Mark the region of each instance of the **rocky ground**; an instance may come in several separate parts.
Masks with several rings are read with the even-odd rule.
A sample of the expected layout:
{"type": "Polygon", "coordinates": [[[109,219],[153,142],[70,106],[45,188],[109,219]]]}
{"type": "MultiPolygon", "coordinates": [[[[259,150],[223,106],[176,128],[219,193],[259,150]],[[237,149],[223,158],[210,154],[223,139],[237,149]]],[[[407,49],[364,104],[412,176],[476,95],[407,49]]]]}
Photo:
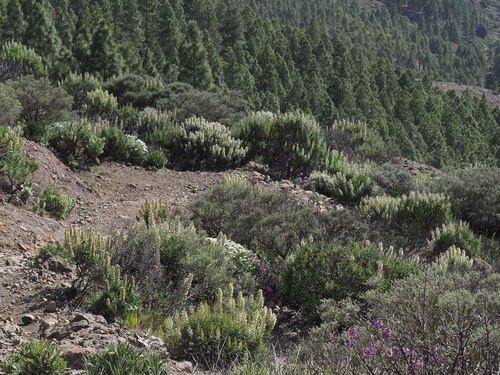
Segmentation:
{"type": "MultiPolygon", "coordinates": [[[[8,202],[8,196],[0,194],[0,359],[10,353],[20,344],[30,339],[43,337],[58,343],[63,350],[63,355],[76,374],[82,365],[82,358],[106,347],[111,343],[128,342],[140,348],[153,349],[168,357],[166,349],[160,339],[143,332],[134,332],[114,323],[109,325],[103,317],[84,313],[69,303],[67,292],[76,274],[64,259],[57,257],[45,258],[38,267],[33,267],[33,260],[39,248],[45,244],[63,240],[65,227],[69,224],[83,228],[91,226],[103,234],[133,221],[142,203],[148,198],[162,199],[183,209],[194,196],[207,190],[222,181],[224,175],[234,173],[244,176],[249,180],[267,187],[287,191],[305,202],[318,205],[321,210],[338,209],[342,207],[329,198],[304,190],[286,181],[277,182],[264,175],[254,171],[242,170],[211,172],[182,172],[170,170],[151,170],[110,162],[106,162],[88,172],[75,173],[63,164],[47,148],[29,141],[25,141],[25,149],[27,156],[41,164],[34,180],[35,191],[53,182],[68,196],[77,200],[76,208],[67,220],[57,220],[48,216],[42,217],[30,211],[30,206],[8,202]]],[[[205,371],[197,367],[196,363],[168,361],[170,373],[175,374],[205,371]]],[[[280,327],[280,332],[290,337],[296,337],[298,332],[290,332],[284,327],[280,327]]],[[[285,310],[279,313],[292,316],[294,312],[285,310]]]]}

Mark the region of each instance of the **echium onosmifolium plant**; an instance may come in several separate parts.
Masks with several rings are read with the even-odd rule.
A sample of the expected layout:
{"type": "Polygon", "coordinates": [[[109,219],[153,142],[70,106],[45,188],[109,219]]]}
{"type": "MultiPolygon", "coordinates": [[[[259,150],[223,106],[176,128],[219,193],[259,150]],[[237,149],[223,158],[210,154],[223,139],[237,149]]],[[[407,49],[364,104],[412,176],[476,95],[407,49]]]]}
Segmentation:
{"type": "Polygon", "coordinates": [[[264,299],[262,291],[259,291],[255,300],[252,295],[246,299],[240,291],[236,299],[231,295],[233,286],[230,286],[229,296],[224,300],[221,288],[218,292],[217,299],[212,307],[204,301],[195,307],[193,306],[187,311],[178,312],[166,319],[165,330],[165,340],[170,352],[176,357],[192,357],[199,361],[214,364],[214,361],[221,360],[227,364],[247,354],[254,356],[262,350],[265,342],[276,322],[276,317],[269,308],[264,307],[264,299]]]}

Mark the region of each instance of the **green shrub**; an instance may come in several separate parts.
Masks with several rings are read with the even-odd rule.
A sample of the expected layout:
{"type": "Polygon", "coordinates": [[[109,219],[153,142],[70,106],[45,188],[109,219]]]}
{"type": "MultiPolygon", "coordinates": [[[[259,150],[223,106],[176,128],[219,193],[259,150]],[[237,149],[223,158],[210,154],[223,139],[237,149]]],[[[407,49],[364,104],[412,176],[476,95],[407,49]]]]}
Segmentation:
{"type": "Polygon", "coordinates": [[[210,122],[218,122],[230,128],[244,117],[249,110],[251,110],[252,105],[243,96],[240,92],[231,90],[226,92],[209,92],[192,89],[190,90],[178,93],[169,92],[167,97],[158,99],[155,106],[165,111],[175,112],[177,117],[178,121],[182,122],[193,116],[203,118],[210,122]]]}
{"type": "Polygon", "coordinates": [[[231,184],[227,183],[215,186],[212,190],[199,196],[190,204],[189,209],[193,212],[192,221],[200,228],[206,231],[208,235],[214,237],[220,232],[224,233],[232,240],[250,249],[263,259],[275,264],[281,263],[286,256],[299,248],[302,241],[311,238],[318,241],[341,241],[348,237],[356,239],[364,238],[367,228],[347,210],[339,210],[328,212],[321,212],[312,205],[305,205],[293,196],[282,192],[261,190],[244,183],[231,184]]]}
{"type": "Polygon", "coordinates": [[[160,144],[168,144],[169,131],[175,127],[176,122],[176,118],[174,114],[170,112],[165,112],[152,108],[146,108],[139,113],[137,129],[138,133],[147,137],[149,142],[160,144]]]}
{"type": "Polygon", "coordinates": [[[229,129],[219,123],[212,122],[208,122],[202,118],[193,117],[189,119],[177,126],[165,131],[157,130],[153,133],[152,138],[163,141],[159,144],[171,152],[172,158],[180,163],[181,165],[193,170],[209,168],[222,168],[236,166],[240,164],[245,156],[247,149],[242,147],[241,141],[233,138],[229,129]]]}
{"type": "Polygon", "coordinates": [[[72,168],[82,168],[89,163],[99,163],[99,158],[104,151],[105,140],[101,136],[102,126],[99,124],[93,124],[88,120],[84,118],[76,122],[65,123],[54,126],[51,130],[48,143],[55,151],[59,153],[72,168]]]}
{"type": "Polygon", "coordinates": [[[412,275],[404,279],[395,281],[388,291],[371,290],[364,294],[362,305],[336,304],[330,300],[324,300],[322,306],[324,323],[319,328],[312,331],[309,340],[303,347],[299,362],[312,364],[318,372],[334,369],[336,374],[347,373],[398,373],[405,374],[424,373],[457,374],[488,373],[500,363],[500,340],[499,331],[500,291],[498,274],[482,281],[479,274],[456,272],[443,274],[441,270],[431,268],[425,272],[412,275]],[[329,319],[343,316],[350,325],[342,326],[329,319]]]}
{"type": "Polygon", "coordinates": [[[311,173],[325,157],[327,149],[319,126],[313,118],[303,113],[290,113],[277,115],[267,112],[257,112],[246,117],[232,128],[233,135],[243,141],[243,145],[248,148],[247,158],[253,160],[261,157],[263,162],[268,164],[272,173],[279,178],[288,177],[291,169],[299,170],[307,175],[311,173]]]}
{"type": "Polygon", "coordinates": [[[371,190],[371,179],[365,174],[361,174],[356,172],[352,173],[337,172],[336,174],[332,175],[320,172],[313,172],[309,178],[306,187],[326,195],[332,197],[341,202],[359,202],[364,197],[370,194],[371,190]]]}
{"type": "Polygon", "coordinates": [[[88,375],[167,375],[167,373],[163,366],[163,362],[157,354],[147,354],[136,349],[128,344],[119,344],[116,346],[112,346],[106,351],[102,353],[98,353],[91,356],[86,360],[83,374],[88,375]]]}
{"type": "Polygon", "coordinates": [[[19,117],[22,110],[22,107],[17,97],[15,90],[8,86],[0,83],[0,125],[5,126],[9,126],[14,125],[19,117]]]}
{"type": "Polygon", "coordinates": [[[45,212],[48,212],[56,217],[64,220],[72,212],[76,205],[76,201],[67,197],[63,192],[62,189],[58,190],[54,185],[54,182],[50,185],[43,188],[37,200],[37,203],[33,206],[33,211],[44,217],[45,212]]]}
{"type": "Polygon", "coordinates": [[[110,119],[115,118],[118,108],[118,101],[113,95],[108,93],[108,91],[104,91],[101,89],[95,89],[87,92],[82,108],[86,117],[93,119],[98,119],[96,118],[106,119],[110,119]]]}
{"type": "Polygon", "coordinates": [[[71,112],[72,98],[60,87],[54,87],[47,77],[38,79],[32,76],[25,76],[16,81],[8,81],[7,84],[15,90],[18,98],[22,105],[21,119],[25,122],[24,134],[28,139],[36,141],[43,140],[45,135],[47,126],[55,122],[69,120],[72,116],[71,112]]]}
{"type": "Polygon", "coordinates": [[[356,122],[346,119],[339,121],[335,121],[333,125],[324,131],[324,136],[328,146],[339,151],[348,156],[350,160],[365,160],[367,159],[376,161],[385,160],[389,157],[390,151],[380,135],[372,129],[368,128],[367,124],[362,122],[356,122]]]}
{"type": "Polygon", "coordinates": [[[10,41],[3,44],[0,53],[0,65],[2,72],[0,76],[0,81],[4,82],[9,79],[17,79],[21,76],[28,75],[33,75],[39,78],[48,76],[48,73],[42,61],[42,59],[33,49],[14,41],[10,41]]]}
{"type": "Polygon", "coordinates": [[[429,242],[433,255],[437,256],[447,251],[450,247],[455,246],[463,250],[468,257],[478,257],[481,253],[482,243],[481,239],[477,237],[471,232],[467,223],[461,221],[458,223],[450,223],[444,224],[431,232],[431,239],[429,242]]]}
{"type": "Polygon", "coordinates": [[[322,243],[304,244],[298,251],[287,258],[283,270],[278,279],[278,288],[285,303],[296,308],[303,309],[307,315],[314,318],[318,317],[317,309],[321,299],[329,298],[338,301],[351,296],[355,297],[372,288],[387,290],[393,281],[406,277],[411,274],[420,272],[420,268],[418,258],[405,259],[402,253],[397,255],[391,248],[385,250],[382,245],[363,243],[350,242],[345,245],[322,243]]]}
{"type": "Polygon", "coordinates": [[[129,74],[112,78],[103,85],[103,89],[107,90],[117,98],[120,106],[130,105],[139,109],[142,109],[148,107],[153,107],[156,99],[163,95],[164,83],[157,79],[152,77],[129,74]]]}
{"type": "Polygon", "coordinates": [[[381,218],[389,222],[395,223],[399,225],[414,225],[426,231],[428,231],[441,225],[447,223],[451,220],[451,205],[448,199],[442,194],[438,194],[411,192],[408,196],[404,195],[396,198],[387,196],[365,197],[360,204],[365,213],[372,218],[381,218]]]}
{"type": "Polygon", "coordinates": [[[250,297],[245,299],[240,292],[236,300],[232,296],[232,287],[230,287],[229,298],[224,301],[221,288],[219,290],[216,304],[211,306],[205,302],[189,309],[189,313],[185,310],[181,313],[167,319],[165,329],[165,341],[172,355],[178,358],[193,358],[197,361],[211,365],[227,365],[237,359],[249,355],[253,357],[264,349],[264,344],[276,322],[276,316],[268,309],[263,306],[264,300],[262,290],[258,293],[256,298],[250,297]]]}
{"type": "Polygon", "coordinates": [[[113,159],[111,160],[128,162],[134,165],[142,165],[145,161],[148,154],[147,146],[144,142],[133,135],[126,134],[119,128],[113,126],[106,121],[101,122],[100,137],[104,142],[103,152],[101,156],[113,159]]]}
{"type": "Polygon", "coordinates": [[[62,246],[67,255],[66,258],[75,265],[77,279],[73,282],[77,287],[83,285],[82,289],[86,289],[90,285],[94,284],[102,287],[102,283],[109,266],[109,255],[112,243],[110,238],[105,239],[102,235],[96,233],[92,227],[86,232],[79,229],[75,228],[70,225],[65,230],[65,238],[62,246]]]}
{"type": "Polygon", "coordinates": [[[72,109],[76,110],[81,109],[87,100],[87,93],[97,90],[102,88],[102,82],[91,74],[86,72],[82,74],[71,73],[59,84],[67,93],[73,97],[73,104],[72,109]]]}
{"type": "Polygon", "coordinates": [[[164,168],[168,164],[168,160],[165,154],[165,153],[160,150],[154,150],[152,151],[146,155],[144,163],[145,166],[152,167],[159,169],[164,168]]]}
{"type": "Polygon", "coordinates": [[[38,163],[26,158],[23,149],[24,143],[20,137],[18,131],[0,126],[0,187],[7,183],[7,189],[11,196],[24,190],[29,189],[34,173],[39,167],[38,163]]]}
{"type": "Polygon", "coordinates": [[[103,284],[98,285],[94,283],[92,292],[87,300],[88,310],[95,314],[102,315],[109,320],[113,320],[118,317],[124,317],[130,311],[137,310],[140,305],[140,300],[137,292],[135,289],[135,283],[133,278],[129,281],[127,275],[121,275],[119,264],[114,266],[105,266],[105,272],[103,284]]]}
{"type": "Polygon", "coordinates": [[[500,168],[481,165],[467,166],[440,177],[436,180],[437,190],[449,196],[452,207],[452,212],[457,218],[468,222],[477,231],[490,234],[496,233],[500,234],[500,201],[498,198],[500,195],[500,168]]]}
{"type": "Polygon", "coordinates": [[[10,375],[30,375],[37,374],[52,375],[63,374],[66,367],[66,362],[59,357],[61,350],[55,344],[42,339],[40,340],[34,340],[21,345],[19,349],[14,353],[7,357],[4,363],[0,365],[1,369],[10,375]]]}
{"type": "Polygon", "coordinates": [[[417,191],[421,190],[420,186],[412,175],[407,170],[400,166],[395,164],[385,163],[372,171],[369,175],[376,188],[380,189],[380,195],[386,194],[395,197],[399,197],[403,195],[408,195],[413,191],[417,191]]]}

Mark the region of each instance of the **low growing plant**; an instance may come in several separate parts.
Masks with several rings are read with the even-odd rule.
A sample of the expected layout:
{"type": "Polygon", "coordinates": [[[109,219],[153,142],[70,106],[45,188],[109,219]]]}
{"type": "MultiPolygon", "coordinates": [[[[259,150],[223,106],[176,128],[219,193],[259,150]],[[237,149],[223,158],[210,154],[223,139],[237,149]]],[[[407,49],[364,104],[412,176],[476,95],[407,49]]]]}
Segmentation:
{"type": "Polygon", "coordinates": [[[66,367],[66,362],[59,357],[61,350],[55,344],[42,339],[40,340],[33,340],[23,344],[16,351],[6,358],[4,363],[0,365],[0,369],[11,375],[32,375],[36,374],[53,375],[63,374],[66,367]]]}
{"type": "Polygon", "coordinates": [[[477,257],[481,255],[482,242],[480,238],[475,236],[469,228],[469,224],[462,221],[458,222],[459,223],[451,222],[443,225],[431,231],[431,240],[429,241],[429,245],[432,249],[433,255],[438,256],[448,250],[452,245],[464,250],[468,257],[477,257]]]}
{"type": "Polygon", "coordinates": [[[32,210],[42,216],[44,216],[46,211],[58,218],[65,220],[71,213],[76,206],[76,200],[69,198],[63,193],[62,189],[57,189],[52,182],[51,185],[43,188],[37,200],[37,203],[33,206],[32,210]]]}
{"type": "Polygon", "coordinates": [[[30,187],[34,172],[39,168],[39,164],[25,157],[23,149],[24,143],[20,136],[20,129],[16,130],[0,126],[0,187],[6,183],[8,192],[13,196],[17,193],[21,193],[30,187]]]}
{"type": "Polygon", "coordinates": [[[115,346],[111,346],[106,352],[98,353],[91,356],[86,360],[83,374],[88,375],[167,375],[167,372],[163,366],[164,363],[156,353],[148,354],[133,347],[128,344],[119,344],[115,346]]]}

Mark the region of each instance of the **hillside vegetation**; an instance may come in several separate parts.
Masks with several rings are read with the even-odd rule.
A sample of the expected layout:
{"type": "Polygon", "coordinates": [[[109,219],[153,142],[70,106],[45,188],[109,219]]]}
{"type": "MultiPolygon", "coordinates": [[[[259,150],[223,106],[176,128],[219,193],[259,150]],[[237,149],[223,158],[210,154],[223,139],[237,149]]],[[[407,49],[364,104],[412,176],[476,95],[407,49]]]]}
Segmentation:
{"type": "MultiPolygon", "coordinates": [[[[48,254],[63,256],[74,266],[73,298],[88,311],[135,328],[148,329],[163,339],[172,357],[191,360],[230,374],[388,374],[492,374],[500,371],[500,243],[500,109],[465,90],[461,95],[431,85],[434,77],[468,77],[467,83],[483,83],[487,74],[497,79],[485,56],[492,51],[492,41],[480,32],[479,24],[492,25],[474,5],[462,2],[348,3],[251,2],[246,8],[233,0],[100,2],[7,0],[0,3],[3,44],[0,56],[0,187],[8,203],[65,220],[78,204],[48,181],[43,189],[31,183],[40,165],[24,155],[22,137],[43,144],[74,171],[96,170],[103,159],[151,170],[169,169],[198,171],[243,168],[291,185],[311,200],[252,183],[238,175],[227,174],[221,183],[194,198],[185,213],[161,200],[145,200],[134,221],[110,234],[68,225],[63,242],[42,247],[34,264],[48,254]],[[433,69],[404,51],[422,52],[431,37],[447,51],[444,56],[431,49],[433,69]],[[437,167],[432,174],[410,173],[403,158],[437,167]],[[284,345],[283,327],[307,331],[293,347],[284,345]],[[326,207],[314,202],[314,197],[327,197],[337,205],[326,207]],[[296,310],[293,320],[283,322],[280,310],[296,310]],[[468,48],[464,56],[477,57],[477,62],[462,62],[460,48],[468,48]],[[413,26],[417,12],[419,28],[413,26]]],[[[164,373],[158,356],[134,362],[134,351],[120,346],[89,359],[84,373],[91,374],[106,363],[131,361],[132,373],[164,373]]],[[[64,367],[57,359],[57,348],[42,341],[24,346],[1,364],[7,374],[32,365],[25,357],[50,352],[54,375],[64,367]]]]}

